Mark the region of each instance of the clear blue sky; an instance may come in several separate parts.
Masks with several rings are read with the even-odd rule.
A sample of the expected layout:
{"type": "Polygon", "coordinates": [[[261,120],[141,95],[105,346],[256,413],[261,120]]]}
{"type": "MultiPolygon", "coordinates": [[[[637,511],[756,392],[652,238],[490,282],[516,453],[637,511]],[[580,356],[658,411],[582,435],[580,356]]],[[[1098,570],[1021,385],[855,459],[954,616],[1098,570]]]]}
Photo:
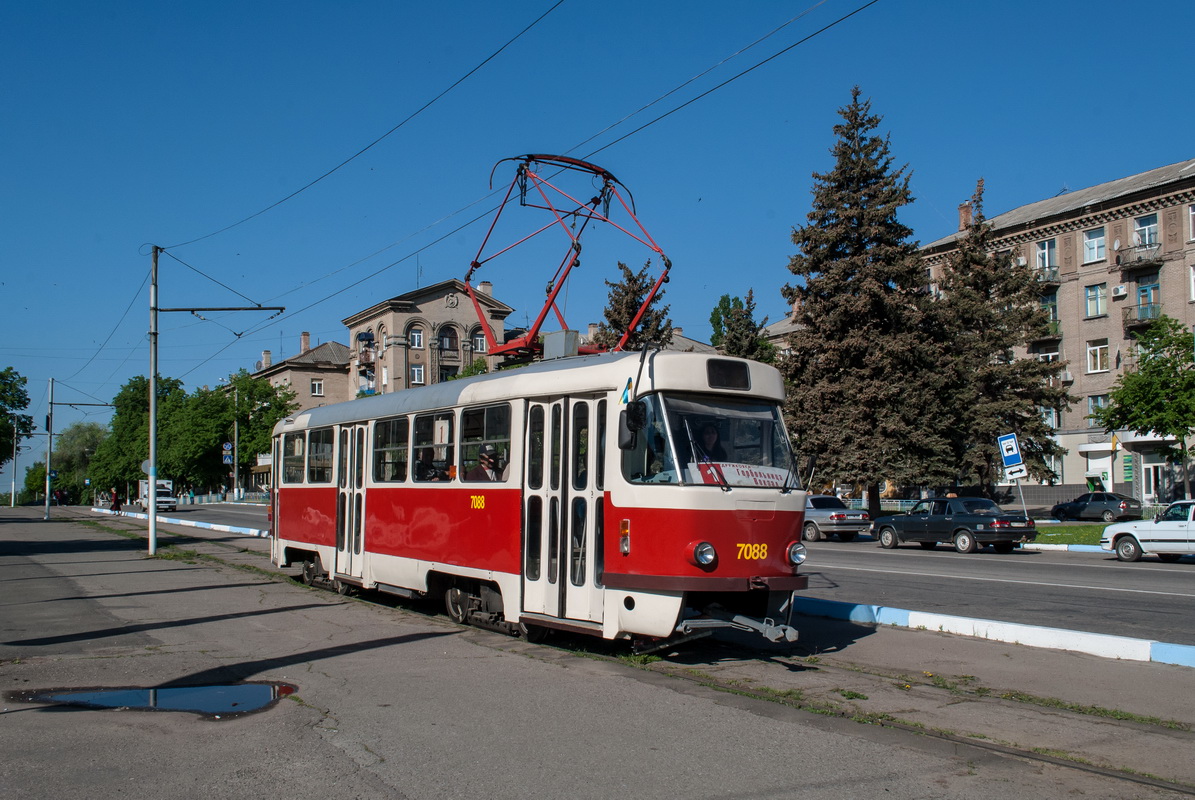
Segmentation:
{"type": "MultiPolygon", "coordinates": [[[[781,318],[791,230],[809,211],[811,173],[831,168],[832,126],[856,83],[883,117],[896,161],[910,165],[915,202],[904,217],[921,242],[955,231],[958,206],[984,177],[989,216],[1046,197],[1190,158],[1192,119],[1185,52],[1174,39],[1195,28],[1195,3],[1167,0],[1136,7],[1101,0],[1033,1],[882,0],[641,131],[611,143],[865,5],[866,0],[763,2],[522,0],[442,2],[176,2],[13,0],[0,9],[0,149],[4,161],[0,240],[0,363],[29,378],[30,414],[43,421],[52,377],[58,402],[108,402],[130,377],[148,372],[148,243],[166,246],[189,266],[161,258],[161,307],[285,305],[287,314],[271,320],[257,313],[161,316],[160,371],[195,389],[254,366],[268,348],[276,360],[296,354],[301,330],[316,342],[348,340],[341,319],[387,297],[465,273],[485,231],[482,223],[452,231],[487,209],[489,172],[499,159],[531,152],[584,156],[612,171],[633,192],[641,219],[675,264],[665,298],[686,335],[707,339],[709,312],[722,294],[756,293],[759,317],[781,318]],[[442,98],[345,166],[265,213],[208,237],[271,206],[353,156],[434,99],[548,11],[544,18],[442,98]],[[726,63],[719,63],[806,11],[806,15],[726,63]],[[657,105],[605,129],[700,75],[657,105]]],[[[598,319],[618,260],[640,267],[649,253],[628,239],[594,231],[564,306],[574,328],[598,319]]],[[[477,278],[493,280],[496,296],[516,308],[514,325],[539,310],[552,261],[497,260],[477,278]]],[[[56,406],[56,429],[82,419],[106,422],[107,410],[56,406]]]]}

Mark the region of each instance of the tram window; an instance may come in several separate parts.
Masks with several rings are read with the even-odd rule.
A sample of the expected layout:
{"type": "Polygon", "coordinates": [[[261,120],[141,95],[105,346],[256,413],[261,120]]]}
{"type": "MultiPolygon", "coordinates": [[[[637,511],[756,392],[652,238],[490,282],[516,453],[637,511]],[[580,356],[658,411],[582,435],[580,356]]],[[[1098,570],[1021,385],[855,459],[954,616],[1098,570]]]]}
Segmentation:
{"type": "Polygon", "coordinates": [[[572,464],[571,471],[573,488],[578,490],[586,488],[588,478],[587,465],[589,454],[589,408],[588,403],[578,402],[573,405],[572,440],[572,464]]]}
{"type": "Polygon", "coordinates": [[[556,490],[560,488],[562,436],[562,413],[560,404],[554,404],[552,408],[551,427],[551,440],[550,471],[549,476],[551,489],[556,490]]]}
{"type": "Polygon", "coordinates": [[[542,406],[536,405],[531,408],[529,422],[528,445],[528,488],[537,490],[543,487],[544,461],[544,431],[545,427],[544,410],[542,406]]]}
{"type": "Polygon", "coordinates": [[[650,395],[643,399],[645,414],[644,427],[635,433],[634,447],[621,451],[623,475],[627,480],[638,483],[678,483],[678,477],[672,447],[665,428],[664,419],[658,396],[650,395]]]}
{"type": "Polygon", "coordinates": [[[549,501],[548,562],[548,571],[547,575],[549,583],[555,584],[559,566],[559,548],[560,506],[558,497],[552,496],[549,501]]]}
{"type": "Polygon", "coordinates": [[[461,416],[461,450],[460,473],[465,481],[506,481],[511,453],[510,425],[511,413],[509,404],[500,404],[491,406],[463,409],[461,416]],[[492,448],[496,458],[488,466],[480,464],[479,453],[487,446],[492,448]]]}
{"type": "Polygon", "coordinates": [[[595,502],[594,525],[595,534],[594,539],[594,567],[595,585],[601,586],[603,582],[604,570],[604,559],[603,555],[604,541],[604,498],[600,495],[595,502]]]}
{"type": "Polygon", "coordinates": [[[333,478],[333,468],[334,432],[332,427],[310,431],[308,443],[307,478],[309,483],[330,483],[333,478]]]}
{"type": "Polygon", "coordinates": [[[407,417],[395,419],[381,420],[375,424],[373,443],[373,480],[377,482],[397,482],[406,480],[409,451],[409,431],[407,417]]]}
{"type": "Polygon", "coordinates": [[[305,464],[305,434],[300,432],[286,434],[283,439],[283,483],[302,483],[304,478],[305,464]]]}
{"type": "Polygon", "coordinates": [[[454,420],[452,412],[445,411],[415,416],[413,439],[413,445],[416,450],[417,460],[414,469],[414,480],[419,481],[447,481],[455,477],[456,469],[454,463],[453,424],[454,420]]]}
{"type": "Polygon", "coordinates": [[[587,503],[585,497],[575,497],[572,502],[570,549],[570,581],[575,586],[581,586],[585,584],[585,550],[587,503]]]}
{"type": "Polygon", "coordinates": [[[526,560],[525,573],[528,580],[539,580],[541,573],[542,517],[542,498],[538,496],[529,496],[527,503],[526,534],[526,560]]]}
{"type": "Polygon", "coordinates": [[[595,488],[601,492],[604,488],[605,455],[606,445],[606,434],[607,430],[606,409],[607,405],[605,400],[598,401],[597,410],[596,461],[596,477],[595,488]]]}

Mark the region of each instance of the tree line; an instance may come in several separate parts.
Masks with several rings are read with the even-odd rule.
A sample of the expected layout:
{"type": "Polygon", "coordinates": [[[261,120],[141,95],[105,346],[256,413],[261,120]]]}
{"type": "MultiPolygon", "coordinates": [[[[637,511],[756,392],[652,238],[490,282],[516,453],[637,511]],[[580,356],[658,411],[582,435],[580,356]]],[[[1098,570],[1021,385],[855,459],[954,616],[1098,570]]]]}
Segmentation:
{"type": "MultiPolygon", "coordinates": [[[[238,439],[236,454],[242,487],[248,484],[250,471],[259,453],[269,453],[273,425],[297,408],[293,389],[275,386],[242,370],[217,389],[200,388],[188,394],[178,378],[160,377],[157,382],[158,449],[157,464],[159,477],[173,480],[176,492],[194,490],[198,495],[233,487],[232,465],[223,463],[223,444],[238,439]]],[[[75,422],[56,435],[50,464],[57,476],[51,485],[65,503],[90,503],[96,493],[106,493],[115,487],[123,499],[136,492],[137,481],[146,477],[141,467],[148,457],[149,380],[138,375],[127,382],[112,400],[113,414],[107,426],[94,422],[75,422]]],[[[43,458],[26,469],[21,500],[31,501],[44,496],[46,464],[43,458]]],[[[5,406],[3,411],[11,424],[0,427],[0,445],[7,438],[11,460],[12,431],[30,432],[32,420],[5,406]]],[[[0,398],[14,397],[22,409],[28,406],[27,395],[23,396],[25,379],[12,372],[8,383],[0,373],[0,398]],[[5,392],[10,383],[15,390],[5,392]]]]}

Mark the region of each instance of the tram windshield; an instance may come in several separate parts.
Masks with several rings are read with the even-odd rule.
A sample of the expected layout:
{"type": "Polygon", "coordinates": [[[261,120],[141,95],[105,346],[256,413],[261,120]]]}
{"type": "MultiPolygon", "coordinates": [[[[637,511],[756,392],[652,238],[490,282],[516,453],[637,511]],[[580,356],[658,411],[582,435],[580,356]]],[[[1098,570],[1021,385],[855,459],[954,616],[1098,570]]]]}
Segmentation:
{"type": "Polygon", "coordinates": [[[788,439],[778,405],[757,400],[740,400],[721,396],[654,394],[641,398],[646,412],[644,425],[636,434],[633,448],[622,451],[622,473],[632,483],[703,485],[722,488],[755,487],[796,488],[798,484],[788,439]]]}

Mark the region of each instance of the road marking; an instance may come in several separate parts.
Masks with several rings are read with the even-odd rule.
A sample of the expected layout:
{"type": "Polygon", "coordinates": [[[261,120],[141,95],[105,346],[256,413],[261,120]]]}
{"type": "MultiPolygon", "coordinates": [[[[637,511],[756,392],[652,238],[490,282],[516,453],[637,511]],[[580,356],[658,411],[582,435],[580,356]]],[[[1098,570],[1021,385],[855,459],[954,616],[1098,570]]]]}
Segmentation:
{"type": "MultiPolygon", "coordinates": [[[[1076,584],[1071,584],[982,577],[961,576],[956,574],[910,572],[902,570],[882,569],[842,566],[835,566],[831,569],[839,569],[879,573],[889,573],[898,572],[902,576],[912,576],[932,578],[946,578],[1048,587],[1057,588],[1079,588],[1097,591],[1132,593],[1187,598],[1195,598],[1195,594],[1156,591],[1076,584]]],[[[806,574],[820,574],[805,569],[806,574]]]]}

